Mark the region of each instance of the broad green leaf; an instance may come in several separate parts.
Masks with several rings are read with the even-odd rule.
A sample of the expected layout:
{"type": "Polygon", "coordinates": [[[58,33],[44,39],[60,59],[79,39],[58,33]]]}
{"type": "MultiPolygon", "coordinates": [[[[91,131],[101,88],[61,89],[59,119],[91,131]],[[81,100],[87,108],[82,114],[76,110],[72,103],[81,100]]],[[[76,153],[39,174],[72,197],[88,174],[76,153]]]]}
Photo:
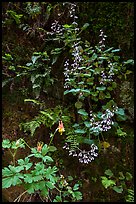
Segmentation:
{"type": "Polygon", "coordinates": [[[43,158],[44,162],[49,161],[49,162],[53,162],[53,160],[50,156],[46,156],[43,158]]]}
{"type": "Polygon", "coordinates": [[[88,121],[85,121],[84,123],[87,128],[89,128],[91,125],[92,124],[88,121]]]}
{"type": "Polygon", "coordinates": [[[88,114],[84,109],[80,109],[79,111],[78,109],[78,113],[84,116],[88,116],[88,114]]]}
{"type": "Polygon", "coordinates": [[[113,186],[112,188],[115,192],[120,193],[124,192],[123,191],[123,188],[120,186],[121,187],[117,186],[113,186]]]}
{"type": "Polygon", "coordinates": [[[2,176],[4,177],[8,176],[12,176],[13,174],[13,173],[9,168],[5,167],[6,168],[2,169],[2,176]]]}
{"type": "Polygon", "coordinates": [[[32,183],[33,182],[33,178],[32,174],[24,174],[24,182],[27,183],[32,183]]]}
{"type": "Polygon", "coordinates": [[[133,65],[134,64],[134,60],[132,59],[128,59],[130,60],[124,61],[124,64],[132,64],[133,65]]]}
{"type": "Polygon", "coordinates": [[[90,24],[89,23],[85,23],[83,26],[82,28],[81,26],[81,30],[85,30],[90,24]]]}
{"type": "Polygon", "coordinates": [[[42,175],[34,175],[36,176],[32,176],[34,177],[32,178],[34,182],[39,181],[43,179],[42,175]]]}
{"type": "Polygon", "coordinates": [[[75,191],[77,192],[73,192],[73,194],[76,200],[82,200],[82,193],[79,191],[75,191]]]}
{"type": "Polygon", "coordinates": [[[52,189],[55,188],[53,183],[48,181],[49,182],[45,182],[45,184],[48,188],[52,189]]]}
{"type": "Polygon", "coordinates": [[[32,58],[31,59],[33,64],[35,64],[36,60],[42,56],[32,56],[32,58]]]}
{"type": "Polygon", "coordinates": [[[45,156],[47,154],[48,150],[47,144],[44,144],[43,148],[42,149],[42,155],[45,156]]]}
{"type": "Polygon", "coordinates": [[[57,150],[58,149],[54,146],[48,146],[48,151],[53,152],[57,150]]]}
{"type": "Polygon", "coordinates": [[[9,139],[4,139],[2,142],[2,147],[5,148],[10,148],[11,146],[11,144],[9,139]]]}
{"type": "Polygon", "coordinates": [[[122,108],[118,108],[116,112],[115,110],[115,113],[123,116],[125,115],[124,109],[122,108]]]}
{"type": "Polygon", "coordinates": [[[3,179],[2,180],[2,188],[9,188],[12,184],[13,178],[12,177],[8,177],[3,179]]]}
{"type": "Polygon", "coordinates": [[[94,140],[89,139],[85,138],[83,141],[83,143],[91,145],[92,144],[94,144],[94,140]]]}
{"type": "Polygon", "coordinates": [[[78,110],[79,109],[83,106],[83,103],[79,101],[78,100],[75,104],[75,106],[78,110]]]}
{"type": "Polygon", "coordinates": [[[120,180],[124,180],[125,178],[124,174],[121,172],[119,172],[119,178],[120,180]]]}
{"type": "Polygon", "coordinates": [[[133,177],[131,173],[127,172],[126,173],[126,179],[127,181],[132,180],[133,177]]]}
{"type": "Polygon", "coordinates": [[[77,129],[73,132],[81,134],[83,134],[87,132],[83,129],[77,129]]]}
{"type": "Polygon", "coordinates": [[[113,180],[108,179],[107,177],[101,176],[103,186],[107,189],[107,188],[111,186],[116,185],[115,181],[113,180]]]}
{"type": "Polygon", "coordinates": [[[79,189],[79,184],[75,184],[73,187],[73,189],[74,191],[79,189]]]}
{"type": "Polygon", "coordinates": [[[100,86],[102,87],[96,87],[96,89],[100,91],[103,91],[107,88],[104,86],[100,86]]]}
{"type": "Polygon", "coordinates": [[[108,170],[104,170],[106,171],[104,172],[107,176],[112,177],[113,175],[112,171],[110,169],[106,169],[108,170]]]}

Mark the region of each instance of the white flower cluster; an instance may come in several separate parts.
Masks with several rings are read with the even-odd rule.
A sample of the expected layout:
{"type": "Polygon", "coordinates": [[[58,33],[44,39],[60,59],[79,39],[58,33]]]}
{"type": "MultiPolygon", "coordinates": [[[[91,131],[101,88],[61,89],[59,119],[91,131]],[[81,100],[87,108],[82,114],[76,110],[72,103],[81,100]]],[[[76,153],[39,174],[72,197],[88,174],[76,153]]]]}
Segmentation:
{"type": "MultiPolygon", "coordinates": [[[[91,145],[91,149],[88,151],[79,149],[79,148],[76,150],[69,150],[69,156],[72,155],[73,157],[77,156],[79,161],[79,162],[88,164],[88,163],[93,161],[95,158],[96,157],[98,156],[98,153],[94,152],[99,149],[98,148],[96,145],[92,144],[91,145]]],[[[62,147],[65,149],[69,149],[69,146],[66,142],[65,145],[62,147]]]]}
{"type": "Polygon", "coordinates": [[[95,133],[99,132],[106,131],[110,129],[111,129],[111,127],[114,123],[112,119],[113,115],[114,117],[114,112],[117,111],[118,107],[115,108],[115,107],[113,107],[114,109],[112,110],[114,111],[112,111],[108,109],[106,109],[105,114],[104,112],[101,116],[102,120],[97,121],[96,119],[96,115],[91,113],[93,112],[91,110],[90,112],[90,116],[91,128],[94,133],[97,132],[95,133]]]}
{"type": "Polygon", "coordinates": [[[50,33],[51,35],[56,34],[63,35],[63,28],[62,27],[56,19],[54,23],[53,22],[51,27],[52,31],[50,33]]]}
{"type": "Polygon", "coordinates": [[[112,62],[108,61],[108,65],[109,71],[107,74],[103,71],[101,71],[101,75],[100,84],[105,84],[105,82],[108,82],[113,81],[113,77],[114,73],[113,70],[113,66],[112,62]]]}
{"type": "Polygon", "coordinates": [[[100,35],[99,47],[103,49],[105,46],[105,38],[108,36],[104,35],[104,34],[101,28],[100,33],[99,37],[100,35]]]}

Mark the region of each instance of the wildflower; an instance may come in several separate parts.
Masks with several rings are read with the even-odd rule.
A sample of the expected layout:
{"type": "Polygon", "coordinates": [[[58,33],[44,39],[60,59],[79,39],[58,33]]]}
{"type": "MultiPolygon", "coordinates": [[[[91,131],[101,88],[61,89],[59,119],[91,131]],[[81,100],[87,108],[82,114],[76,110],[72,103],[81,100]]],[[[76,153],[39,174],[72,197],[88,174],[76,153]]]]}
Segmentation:
{"type": "Polygon", "coordinates": [[[63,122],[61,121],[59,121],[58,131],[60,134],[61,136],[62,134],[65,130],[63,124],[63,122]]]}
{"type": "Polygon", "coordinates": [[[43,144],[43,142],[38,142],[37,145],[37,151],[40,152],[41,152],[43,144]]]}

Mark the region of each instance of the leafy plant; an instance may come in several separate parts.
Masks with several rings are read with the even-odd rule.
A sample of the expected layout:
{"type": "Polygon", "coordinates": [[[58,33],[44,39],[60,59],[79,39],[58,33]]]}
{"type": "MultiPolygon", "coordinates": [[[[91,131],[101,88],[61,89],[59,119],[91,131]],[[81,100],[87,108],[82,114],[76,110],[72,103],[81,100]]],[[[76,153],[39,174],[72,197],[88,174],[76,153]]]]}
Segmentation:
{"type": "Polygon", "coordinates": [[[82,199],[82,194],[79,190],[78,192],[79,186],[79,184],[75,184],[72,188],[69,184],[64,177],[58,175],[58,170],[56,166],[52,166],[51,164],[53,160],[51,156],[49,156],[49,153],[56,151],[56,147],[45,144],[41,143],[43,142],[38,142],[36,148],[30,148],[30,146],[26,143],[24,139],[20,138],[19,140],[15,142],[15,141],[10,142],[9,140],[3,140],[2,147],[10,150],[11,148],[15,150],[15,154],[11,153],[13,157],[14,165],[8,165],[8,167],[4,167],[2,171],[2,188],[8,188],[12,186],[23,185],[25,190],[24,192],[17,197],[14,201],[19,201],[24,194],[27,193],[33,195],[36,191],[42,198],[42,200],[46,200],[46,202],[51,200],[50,196],[49,196],[51,191],[52,192],[52,196],[56,198],[52,198],[53,202],[61,202],[66,201],[66,199],[73,201],[77,201],[82,199]],[[31,153],[23,159],[18,159],[15,163],[15,156],[17,152],[18,148],[25,148],[27,144],[31,151],[31,153]],[[56,189],[58,193],[53,193],[53,189],[56,189]]]}
{"type": "Polygon", "coordinates": [[[132,180],[132,174],[128,172],[126,172],[126,176],[124,176],[123,172],[119,172],[119,176],[117,178],[110,169],[106,169],[108,170],[105,170],[105,175],[107,176],[101,176],[102,185],[107,189],[107,188],[111,188],[113,190],[118,193],[123,193],[125,191],[126,193],[127,189],[127,185],[126,181],[131,180],[132,180]]]}

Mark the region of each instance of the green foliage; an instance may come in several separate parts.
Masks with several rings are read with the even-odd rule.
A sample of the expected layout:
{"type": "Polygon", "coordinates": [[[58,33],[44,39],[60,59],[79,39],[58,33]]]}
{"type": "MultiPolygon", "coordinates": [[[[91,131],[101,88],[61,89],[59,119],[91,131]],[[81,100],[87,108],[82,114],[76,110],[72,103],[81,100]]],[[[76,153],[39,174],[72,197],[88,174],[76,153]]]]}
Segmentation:
{"type": "MultiPolygon", "coordinates": [[[[55,166],[50,165],[53,161],[52,157],[48,155],[50,151],[51,152],[52,152],[56,151],[56,147],[47,145],[48,144],[39,143],[37,144],[37,148],[30,148],[29,146],[21,137],[19,140],[29,147],[31,151],[31,153],[23,159],[19,159],[15,162],[14,163],[14,165],[8,165],[8,167],[4,167],[2,170],[2,188],[8,188],[12,186],[23,185],[28,194],[33,194],[38,191],[39,191],[42,198],[48,200],[46,199],[51,199],[49,196],[50,192],[54,198],[54,195],[55,197],[54,201],[52,202],[64,201],[67,199],[73,201],[83,200],[82,199],[82,194],[79,190],[79,184],[75,184],[72,188],[67,182],[65,178],[64,180],[64,177],[58,175],[58,168],[55,166]],[[58,191],[59,195],[56,194],[58,193],[53,193],[52,189],[56,189],[58,191]],[[34,160],[34,159],[38,159],[39,160],[34,160]],[[41,147],[41,149],[38,148],[41,147]]],[[[17,148],[21,148],[21,144],[20,147],[17,142],[13,141],[11,142],[8,140],[3,140],[2,146],[9,149],[11,148],[13,143],[17,144],[17,148]]],[[[11,154],[13,155],[13,160],[15,160],[15,155],[17,153],[15,150],[15,154],[11,154]]],[[[14,149],[16,150],[16,146],[13,146],[14,149]]],[[[69,182],[72,178],[68,178],[69,182]]]]}
{"type": "Polygon", "coordinates": [[[134,202],[134,190],[132,189],[128,189],[128,195],[126,197],[126,202],[134,202]]]}
{"type": "MultiPolygon", "coordinates": [[[[30,131],[31,132],[31,136],[33,136],[37,128],[39,128],[41,124],[45,125],[45,126],[50,128],[56,123],[60,120],[60,117],[62,113],[61,107],[60,106],[56,106],[56,107],[51,109],[51,108],[43,110],[44,111],[40,111],[39,115],[37,116],[32,120],[28,122],[22,123],[20,123],[20,128],[24,130],[24,132],[30,131]]],[[[39,103],[37,104],[41,103],[36,101],[36,104],[39,103]]],[[[31,100],[33,102],[35,103],[35,100],[31,100]]],[[[25,101],[30,101],[30,99],[28,100],[25,101]]],[[[64,116],[61,117],[65,118],[64,116]]]]}
{"type": "Polygon", "coordinates": [[[127,181],[130,180],[128,181],[132,180],[132,174],[128,172],[127,171],[125,176],[123,173],[124,172],[119,172],[118,175],[118,177],[114,175],[112,171],[110,169],[106,169],[108,170],[104,170],[106,171],[104,172],[106,176],[101,176],[101,181],[103,186],[107,189],[108,187],[115,191],[115,192],[119,193],[123,193],[125,190],[125,194],[127,189],[128,188],[127,185],[127,181]]]}

